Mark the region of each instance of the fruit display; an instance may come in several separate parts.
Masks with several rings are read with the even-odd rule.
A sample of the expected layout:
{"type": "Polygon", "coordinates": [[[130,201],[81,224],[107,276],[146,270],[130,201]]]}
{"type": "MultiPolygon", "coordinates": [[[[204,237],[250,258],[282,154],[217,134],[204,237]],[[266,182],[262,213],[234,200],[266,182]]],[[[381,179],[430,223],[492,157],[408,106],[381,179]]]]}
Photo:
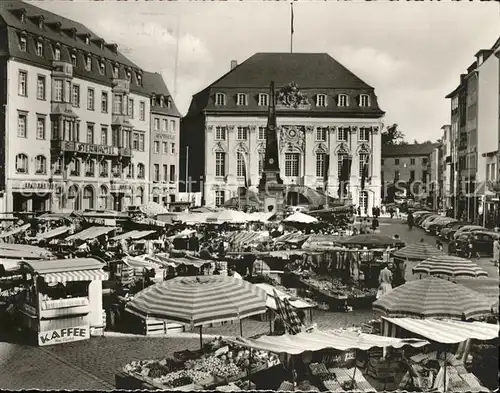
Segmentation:
{"type": "Polygon", "coordinates": [[[254,372],[279,363],[279,356],[263,351],[251,351],[240,346],[226,343],[220,337],[207,346],[211,352],[195,359],[180,360],[171,358],[167,358],[160,361],[152,360],[131,362],[123,368],[126,373],[138,375],[142,378],[164,386],[169,389],[192,384],[203,386],[209,386],[218,381],[236,380],[242,377],[250,367],[254,372]]]}
{"type": "Polygon", "coordinates": [[[335,277],[329,277],[312,274],[307,277],[302,277],[301,281],[313,288],[321,292],[334,296],[344,295],[348,297],[348,298],[370,296],[376,296],[377,288],[363,288],[355,284],[348,286],[343,284],[339,278],[335,277]]]}

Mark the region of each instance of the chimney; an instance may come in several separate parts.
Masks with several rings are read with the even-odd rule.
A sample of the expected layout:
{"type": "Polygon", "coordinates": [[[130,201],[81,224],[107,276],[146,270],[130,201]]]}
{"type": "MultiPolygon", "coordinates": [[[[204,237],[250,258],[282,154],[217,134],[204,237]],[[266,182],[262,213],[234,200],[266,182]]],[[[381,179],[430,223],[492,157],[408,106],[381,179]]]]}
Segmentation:
{"type": "Polygon", "coordinates": [[[232,70],[238,66],[238,61],[236,60],[231,60],[230,66],[230,70],[232,70]]]}

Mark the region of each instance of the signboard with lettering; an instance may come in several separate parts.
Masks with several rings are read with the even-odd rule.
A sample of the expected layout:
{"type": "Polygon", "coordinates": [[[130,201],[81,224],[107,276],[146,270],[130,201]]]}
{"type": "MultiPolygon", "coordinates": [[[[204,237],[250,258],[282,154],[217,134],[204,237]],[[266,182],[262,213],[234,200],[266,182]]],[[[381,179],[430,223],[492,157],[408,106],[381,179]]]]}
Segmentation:
{"type": "Polygon", "coordinates": [[[76,341],[84,340],[90,338],[90,330],[89,326],[79,326],[77,327],[61,328],[53,330],[40,332],[38,334],[38,342],[39,346],[44,346],[76,341]]]}
{"type": "Polygon", "coordinates": [[[87,217],[83,218],[89,223],[105,226],[110,226],[114,227],[117,226],[117,222],[116,219],[112,219],[97,217],[87,217]]]}
{"type": "Polygon", "coordinates": [[[32,181],[21,181],[13,183],[13,189],[22,191],[27,192],[38,192],[42,191],[45,192],[57,190],[62,186],[61,184],[56,182],[32,181]]]}
{"type": "Polygon", "coordinates": [[[118,151],[116,147],[104,145],[98,145],[82,143],[76,143],[75,145],[75,149],[77,152],[93,154],[112,155],[118,155],[118,151]]]}
{"type": "Polygon", "coordinates": [[[175,135],[170,134],[166,134],[156,133],[156,138],[159,139],[175,140],[176,139],[175,135]]]}
{"type": "Polygon", "coordinates": [[[356,360],[356,351],[355,350],[351,351],[328,351],[323,353],[322,358],[322,363],[329,367],[349,368],[354,367],[356,360]]]}

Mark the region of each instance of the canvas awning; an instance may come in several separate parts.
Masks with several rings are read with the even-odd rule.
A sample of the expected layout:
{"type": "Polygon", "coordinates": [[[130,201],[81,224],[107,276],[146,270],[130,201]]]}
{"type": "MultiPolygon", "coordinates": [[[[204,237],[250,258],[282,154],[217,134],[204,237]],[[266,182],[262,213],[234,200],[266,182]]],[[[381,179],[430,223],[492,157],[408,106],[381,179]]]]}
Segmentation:
{"type": "Polygon", "coordinates": [[[95,226],[88,228],[75,234],[68,236],[65,240],[69,241],[74,240],[87,240],[94,239],[98,237],[106,234],[117,229],[114,227],[104,227],[95,226]]]}
{"type": "Polygon", "coordinates": [[[256,212],[252,213],[248,213],[251,219],[250,221],[255,222],[268,222],[272,217],[276,215],[276,213],[268,212],[256,212]]]}
{"type": "Polygon", "coordinates": [[[25,224],[21,226],[7,231],[2,233],[0,233],[0,237],[1,239],[18,234],[27,230],[31,227],[31,224],[25,224]]]}
{"type": "Polygon", "coordinates": [[[69,231],[72,228],[68,226],[64,226],[56,228],[55,228],[39,235],[37,237],[38,240],[49,239],[62,235],[69,231]]]}
{"type": "Polygon", "coordinates": [[[53,256],[51,252],[43,248],[29,245],[25,244],[10,244],[2,243],[0,246],[0,258],[19,259],[45,259],[49,258],[53,256]]]}
{"type": "Polygon", "coordinates": [[[150,235],[156,232],[157,231],[151,230],[147,230],[143,231],[137,230],[133,230],[116,236],[111,239],[111,240],[116,241],[124,239],[141,239],[150,235]]]}
{"type": "Polygon", "coordinates": [[[274,290],[281,300],[289,299],[290,303],[293,307],[300,309],[306,309],[315,307],[315,305],[309,303],[301,299],[290,300],[294,298],[290,295],[284,292],[277,289],[273,286],[265,283],[257,283],[259,284],[254,284],[264,290],[267,294],[266,306],[271,309],[276,310],[276,302],[274,296],[274,290]]]}
{"type": "Polygon", "coordinates": [[[427,319],[399,318],[394,318],[382,317],[384,324],[389,323],[400,327],[413,333],[433,341],[449,344],[453,344],[462,342],[468,339],[489,340],[496,338],[499,334],[499,326],[496,324],[492,324],[481,322],[467,322],[447,320],[427,319]]]}
{"type": "Polygon", "coordinates": [[[80,281],[107,280],[108,278],[108,274],[102,270],[103,264],[99,261],[93,258],[77,258],[75,259],[67,259],[47,260],[24,262],[23,261],[22,266],[27,266],[34,272],[44,277],[44,279],[47,283],[51,283],[80,281]]]}
{"type": "Polygon", "coordinates": [[[246,231],[243,231],[239,232],[234,232],[230,234],[227,238],[227,241],[233,243],[245,243],[249,244],[257,241],[266,237],[268,237],[268,232],[260,232],[246,231]]]}
{"type": "Polygon", "coordinates": [[[311,250],[332,250],[335,248],[335,244],[337,244],[341,238],[339,236],[329,235],[319,235],[315,234],[310,236],[302,246],[302,249],[311,250]]]}
{"type": "Polygon", "coordinates": [[[289,233],[281,236],[275,239],[275,243],[286,243],[297,244],[306,241],[309,237],[311,235],[307,235],[296,233],[289,233]]]}
{"type": "Polygon", "coordinates": [[[333,349],[344,351],[355,349],[366,350],[376,347],[389,347],[400,348],[406,345],[414,347],[422,347],[429,344],[427,340],[413,339],[401,339],[376,335],[360,333],[353,331],[332,331],[315,331],[310,333],[302,332],[295,335],[269,336],[262,336],[256,339],[250,339],[239,337],[227,340],[247,347],[277,353],[285,353],[293,355],[300,354],[307,351],[317,351],[325,349],[333,349]]]}

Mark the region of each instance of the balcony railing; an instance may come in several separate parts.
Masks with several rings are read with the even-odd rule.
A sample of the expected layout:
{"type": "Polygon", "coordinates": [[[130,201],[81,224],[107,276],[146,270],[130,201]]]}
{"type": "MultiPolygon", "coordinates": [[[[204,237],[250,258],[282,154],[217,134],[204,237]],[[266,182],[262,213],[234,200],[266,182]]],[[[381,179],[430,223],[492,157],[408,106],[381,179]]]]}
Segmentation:
{"type": "Polygon", "coordinates": [[[72,152],[76,153],[96,155],[103,156],[118,156],[118,148],[113,146],[92,144],[70,141],[52,140],[51,145],[52,149],[59,150],[65,152],[72,152]]]}

